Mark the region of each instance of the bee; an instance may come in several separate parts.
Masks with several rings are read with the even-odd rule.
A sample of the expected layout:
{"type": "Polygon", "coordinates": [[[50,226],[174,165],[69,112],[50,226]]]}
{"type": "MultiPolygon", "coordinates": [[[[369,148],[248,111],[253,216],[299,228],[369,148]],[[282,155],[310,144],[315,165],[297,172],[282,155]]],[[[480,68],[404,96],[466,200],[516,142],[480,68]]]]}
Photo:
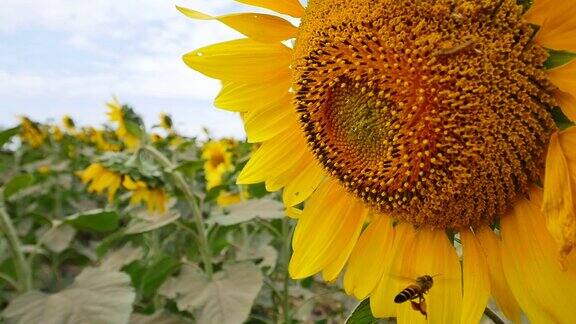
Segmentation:
{"type": "Polygon", "coordinates": [[[417,278],[416,279],[413,284],[410,285],[397,294],[394,299],[394,303],[403,303],[409,300],[413,309],[420,312],[423,315],[427,317],[426,304],[424,296],[433,286],[433,276],[428,275],[424,275],[417,278]]]}

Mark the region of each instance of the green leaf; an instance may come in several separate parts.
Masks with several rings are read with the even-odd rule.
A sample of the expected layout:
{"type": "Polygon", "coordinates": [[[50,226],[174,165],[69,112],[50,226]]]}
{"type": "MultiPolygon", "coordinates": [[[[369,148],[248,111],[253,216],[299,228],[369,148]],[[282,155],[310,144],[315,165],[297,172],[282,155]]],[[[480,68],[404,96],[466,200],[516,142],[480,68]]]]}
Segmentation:
{"type": "Polygon", "coordinates": [[[160,289],[161,294],[175,301],[179,310],[193,312],[198,314],[196,318],[198,323],[240,324],[245,322],[249,314],[255,299],[263,284],[263,277],[259,269],[251,263],[243,263],[229,266],[223,271],[216,273],[213,279],[209,280],[198,266],[188,264],[183,267],[179,276],[168,280],[160,289]]]}
{"type": "Polygon", "coordinates": [[[172,273],[180,266],[180,262],[170,256],[166,255],[163,255],[156,258],[154,262],[147,268],[142,277],[142,281],[140,285],[142,295],[145,297],[149,297],[153,295],[157,290],[172,273]]]}
{"type": "Polygon", "coordinates": [[[141,128],[138,124],[138,123],[128,120],[125,120],[125,126],[127,130],[130,134],[139,138],[141,137],[143,132],[141,128]]]}
{"type": "Polygon", "coordinates": [[[215,215],[215,217],[211,220],[219,225],[226,226],[234,225],[253,220],[254,218],[267,219],[279,219],[284,217],[284,207],[282,203],[271,199],[254,199],[227,206],[222,213],[215,215]]]}
{"type": "Polygon", "coordinates": [[[195,160],[197,161],[187,161],[182,163],[176,167],[174,171],[176,171],[180,172],[188,177],[193,177],[198,171],[202,170],[204,162],[199,160],[195,160]]]}
{"type": "Polygon", "coordinates": [[[180,218],[180,213],[174,212],[168,215],[158,216],[154,216],[150,217],[147,213],[145,217],[138,217],[133,220],[128,226],[124,233],[128,235],[133,234],[138,234],[148,232],[165,226],[170,224],[174,222],[180,218]]]}
{"type": "Polygon", "coordinates": [[[30,186],[34,183],[34,177],[30,174],[22,174],[14,177],[4,185],[4,198],[7,199],[11,196],[18,192],[18,191],[30,186]]]}
{"type": "Polygon", "coordinates": [[[574,126],[574,123],[568,119],[568,117],[564,114],[560,108],[554,108],[551,112],[552,116],[557,127],[561,130],[563,130],[572,126],[574,126]]]}
{"type": "Polygon", "coordinates": [[[66,250],[70,245],[75,236],[76,232],[74,228],[69,225],[60,223],[60,224],[53,227],[49,229],[40,235],[40,242],[50,250],[56,253],[60,253],[66,250]]]}
{"type": "Polygon", "coordinates": [[[151,315],[149,315],[134,313],[132,315],[129,324],[190,324],[195,323],[188,319],[170,313],[166,311],[159,311],[151,315]]]}
{"type": "Polygon", "coordinates": [[[532,6],[533,2],[533,0],[517,0],[517,4],[523,6],[524,10],[525,11],[526,11],[532,6]]]}
{"type": "Polygon", "coordinates": [[[18,126],[13,128],[5,130],[4,129],[1,133],[0,131],[0,147],[1,149],[4,145],[6,143],[14,136],[19,133],[20,129],[20,127],[18,126]]]}
{"type": "Polygon", "coordinates": [[[12,301],[2,314],[10,323],[25,324],[58,323],[84,323],[107,324],[123,324],[128,322],[132,309],[132,304],[135,298],[135,294],[130,284],[129,276],[120,272],[110,272],[95,268],[85,268],[75,279],[73,284],[60,292],[53,294],[48,294],[38,291],[32,291],[17,297],[12,301]]]}
{"type": "Polygon", "coordinates": [[[105,270],[112,271],[119,271],[125,266],[135,261],[143,258],[144,254],[142,247],[134,247],[131,242],[129,242],[121,248],[112,252],[107,254],[105,258],[101,262],[100,268],[105,270]]]}
{"type": "Polygon", "coordinates": [[[345,323],[348,324],[371,324],[376,323],[379,321],[373,317],[370,307],[370,300],[369,298],[360,302],[358,306],[354,309],[350,316],[347,319],[345,323]]]}
{"type": "Polygon", "coordinates": [[[119,225],[119,219],[120,217],[117,212],[113,211],[108,211],[100,209],[93,210],[79,213],[67,217],[65,221],[73,226],[77,229],[86,231],[101,232],[108,232],[113,231],[117,229],[119,225]]]}
{"type": "Polygon", "coordinates": [[[549,56],[547,60],[544,64],[545,69],[551,69],[559,67],[564,65],[568,63],[574,59],[576,59],[576,53],[572,53],[567,51],[560,51],[549,49],[548,48],[548,52],[549,56]]]}

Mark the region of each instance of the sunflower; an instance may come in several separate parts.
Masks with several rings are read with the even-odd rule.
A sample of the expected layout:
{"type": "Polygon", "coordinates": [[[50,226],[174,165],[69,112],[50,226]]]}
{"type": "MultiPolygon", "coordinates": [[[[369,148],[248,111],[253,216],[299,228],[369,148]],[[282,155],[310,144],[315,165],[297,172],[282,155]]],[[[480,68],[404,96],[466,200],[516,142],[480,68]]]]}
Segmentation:
{"type": "Polygon", "coordinates": [[[230,145],[225,139],[220,141],[211,141],[206,143],[203,148],[201,157],[204,161],[204,170],[207,183],[207,188],[210,189],[221,184],[223,175],[227,172],[231,172],[234,168],[232,162],[232,154],[229,150],[230,145]]]}
{"type": "Polygon", "coordinates": [[[68,115],[64,115],[62,118],[62,123],[67,131],[72,132],[76,131],[75,130],[75,123],[73,119],[68,115]]]}
{"type": "Polygon", "coordinates": [[[168,198],[165,191],[161,188],[156,188],[149,186],[146,182],[139,180],[134,180],[130,175],[121,173],[113,170],[105,166],[101,163],[96,162],[91,164],[84,170],[77,173],[83,183],[86,184],[90,183],[87,191],[99,194],[107,190],[109,202],[112,202],[118,190],[123,187],[132,193],[130,204],[139,206],[142,202],[146,203],[148,211],[152,213],[156,212],[162,214],[166,212],[168,198]]]}
{"type": "Polygon", "coordinates": [[[164,129],[169,132],[172,132],[173,130],[173,122],[171,117],[167,114],[163,112],[161,112],[159,117],[160,121],[160,127],[164,129]]]}
{"type": "Polygon", "coordinates": [[[27,143],[34,148],[38,148],[43,144],[46,137],[46,133],[40,128],[38,124],[32,121],[26,117],[21,117],[20,120],[21,121],[20,126],[21,126],[20,135],[23,142],[27,143]]]}
{"type": "Polygon", "coordinates": [[[221,207],[225,207],[238,203],[242,201],[242,198],[240,193],[235,193],[223,191],[221,191],[218,196],[216,200],[217,205],[221,207]]]}
{"type": "Polygon", "coordinates": [[[122,183],[122,175],[105,167],[100,163],[92,163],[85,169],[77,173],[83,183],[86,184],[90,183],[87,191],[99,194],[107,190],[109,203],[113,201],[116,193],[122,183]]]}
{"type": "Polygon", "coordinates": [[[137,205],[141,203],[141,202],[145,202],[147,206],[148,212],[152,213],[155,212],[162,214],[166,213],[167,200],[167,196],[164,190],[160,188],[152,188],[148,186],[145,182],[139,180],[137,181],[133,180],[129,175],[124,175],[123,186],[127,189],[132,192],[130,203],[133,205],[137,205]]]}
{"type": "Polygon", "coordinates": [[[139,137],[135,135],[129,127],[129,123],[132,122],[128,120],[126,115],[129,111],[124,107],[115,99],[112,101],[106,104],[109,109],[108,115],[110,121],[115,122],[119,125],[116,130],[117,137],[124,142],[126,146],[129,150],[133,150],[138,147],[140,142],[139,137]]]}
{"type": "Polygon", "coordinates": [[[53,125],[50,129],[52,135],[55,141],[59,142],[60,141],[64,138],[64,135],[61,129],[61,128],[56,125],[53,125]]]}
{"type": "Polygon", "coordinates": [[[89,139],[100,151],[109,152],[117,152],[121,150],[120,144],[112,143],[107,139],[108,135],[113,135],[113,133],[102,130],[91,129],[91,130],[87,135],[89,139]]]}
{"type": "Polygon", "coordinates": [[[561,129],[576,122],[576,4],[572,1],[460,0],[425,1],[403,0],[310,0],[306,9],[297,0],[237,0],[301,19],[299,28],[279,16],[256,13],[233,14],[216,17],[180,7],[181,12],[194,19],[216,19],[244,34],[246,38],[215,44],[184,55],[184,62],[190,67],[223,83],[215,102],[216,107],[243,113],[248,142],[263,142],[238,177],[238,184],[265,182],[268,191],[282,190],[288,214],[298,220],[292,241],[293,251],[289,269],[292,277],[298,279],[321,273],[326,281],[334,281],[342,272],[345,291],[360,299],[369,297],[373,314],[378,317],[397,317],[400,322],[477,323],[491,296],[510,320],[520,321],[522,311],[534,323],[576,323],[576,257],[570,252],[576,243],[576,128],[561,129]],[[438,275],[426,298],[428,318],[411,308],[410,303],[394,303],[394,296],[407,285],[403,277],[412,279],[426,275],[438,275]]]}

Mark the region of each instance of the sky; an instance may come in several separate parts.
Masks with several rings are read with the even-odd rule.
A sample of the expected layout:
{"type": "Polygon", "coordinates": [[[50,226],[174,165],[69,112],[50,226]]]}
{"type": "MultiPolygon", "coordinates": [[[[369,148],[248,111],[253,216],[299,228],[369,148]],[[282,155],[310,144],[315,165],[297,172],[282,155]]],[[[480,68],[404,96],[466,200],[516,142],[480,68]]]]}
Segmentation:
{"type": "Polygon", "coordinates": [[[38,121],[58,121],[63,114],[68,114],[80,125],[98,125],[106,122],[105,103],[115,96],[123,103],[130,103],[149,126],[156,124],[160,111],[171,114],[179,131],[190,136],[200,135],[202,127],[207,127],[213,136],[245,137],[243,127],[238,114],[215,109],[212,102],[219,89],[219,82],[208,78],[186,67],[181,58],[187,52],[213,43],[243,37],[238,33],[215,21],[194,21],[182,15],[175,8],[175,4],[211,14],[220,14],[245,11],[254,11],[254,7],[245,6],[230,0],[94,0],[86,1],[64,0],[0,0],[0,126],[15,126],[19,115],[27,115],[38,121]]]}

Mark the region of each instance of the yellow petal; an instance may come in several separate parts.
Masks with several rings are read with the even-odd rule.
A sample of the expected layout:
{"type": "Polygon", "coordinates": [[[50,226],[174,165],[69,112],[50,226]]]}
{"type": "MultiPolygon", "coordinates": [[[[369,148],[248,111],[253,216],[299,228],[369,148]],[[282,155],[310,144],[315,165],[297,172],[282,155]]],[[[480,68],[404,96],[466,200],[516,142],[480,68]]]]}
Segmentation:
{"type": "Polygon", "coordinates": [[[286,216],[287,216],[294,219],[298,219],[300,218],[302,214],[302,210],[298,208],[294,207],[287,207],[285,211],[286,216]]]}
{"type": "Polygon", "coordinates": [[[528,11],[525,13],[524,18],[528,21],[534,24],[541,25],[547,20],[550,14],[549,10],[554,9],[553,2],[557,0],[534,0],[528,11]]]}
{"type": "MultiPolygon", "coordinates": [[[[542,210],[547,219],[547,227],[554,238],[560,246],[560,256],[564,260],[576,244],[576,216],[575,207],[573,199],[576,188],[572,186],[570,171],[568,164],[559,140],[559,133],[554,133],[551,137],[548,149],[546,164],[544,184],[544,194],[542,210]]],[[[568,136],[574,136],[574,129],[564,134],[568,136]]],[[[574,150],[574,146],[567,149],[574,150]]]]}
{"type": "Polygon", "coordinates": [[[254,110],[247,113],[244,119],[244,123],[248,142],[253,143],[261,142],[269,139],[290,127],[298,129],[298,124],[296,113],[292,106],[292,95],[287,93],[281,100],[279,103],[269,106],[259,110],[254,110]]]}
{"type": "MultiPolygon", "coordinates": [[[[395,295],[408,286],[411,282],[401,281],[394,277],[405,277],[414,280],[418,277],[425,275],[435,275],[433,286],[426,296],[429,323],[455,323],[460,321],[462,308],[462,288],[460,263],[453,246],[443,230],[432,230],[420,227],[411,242],[405,242],[395,259],[391,268],[388,289],[392,289],[392,294],[387,297],[393,300],[395,295]]],[[[413,310],[409,303],[396,304],[398,323],[406,323],[421,322],[424,317],[420,312],[413,310]]]]}
{"type": "Polygon", "coordinates": [[[289,267],[290,275],[296,279],[305,278],[332,266],[327,274],[331,278],[340,270],[338,261],[341,257],[347,259],[351,249],[348,244],[354,244],[364,222],[366,214],[363,210],[362,203],[349,196],[341,186],[335,181],[326,182],[324,190],[320,190],[325,199],[317,199],[308,203],[304,209],[302,215],[299,219],[293,239],[293,253],[289,267]],[[331,262],[337,262],[333,266],[331,262]]]}
{"type": "MultiPolygon", "coordinates": [[[[548,79],[562,91],[572,96],[572,97],[576,97],[576,78],[573,76],[576,75],[576,59],[570,62],[557,68],[552,69],[547,71],[548,79]]],[[[570,108],[574,107],[567,107],[570,108]]]]}
{"type": "Polygon", "coordinates": [[[282,133],[263,143],[261,147],[255,152],[238,177],[237,184],[248,184],[261,182],[280,175],[288,169],[292,167],[299,162],[307,147],[303,140],[299,140],[299,130],[295,130],[291,129],[282,133]]]}
{"type": "Polygon", "coordinates": [[[111,202],[114,200],[115,195],[117,191],[121,185],[121,177],[117,175],[116,174],[114,178],[108,187],[108,201],[111,202]]]}
{"type": "Polygon", "coordinates": [[[298,0],[235,0],[238,2],[250,5],[268,9],[275,11],[275,12],[292,16],[298,18],[302,17],[304,14],[304,9],[298,0]]]}
{"type": "Polygon", "coordinates": [[[347,269],[344,278],[344,287],[347,293],[354,296],[358,299],[364,299],[372,292],[380,281],[383,273],[387,273],[392,258],[394,254],[393,245],[394,240],[392,222],[389,218],[383,215],[374,215],[374,219],[362,234],[350,257],[347,269]]]}
{"type": "Polygon", "coordinates": [[[184,55],[183,60],[189,67],[210,77],[223,80],[234,81],[257,81],[265,77],[270,77],[278,74],[283,71],[289,66],[291,59],[291,50],[287,47],[280,43],[268,44],[255,41],[247,38],[220,43],[204,47],[184,55]]]}
{"type": "Polygon", "coordinates": [[[254,83],[225,81],[220,92],[216,98],[214,104],[219,108],[232,111],[246,112],[256,110],[260,110],[267,107],[279,104],[288,93],[291,83],[291,78],[288,66],[286,66],[286,69],[268,79],[260,80],[254,83]]]}
{"type": "Polygon", "coordinates": [[[475,231],[475,234],[479,242],[486,257],[490,278],[491,294],[495,299],[499,307],[507,318],[512,321],[517,323],[520,322],[520,308],[509,286],[504,273],[501,256],[501,241],[496,235],[488,226],[485,226],[475,231]]]}
{"type": "Polygon", "coordinates": [[[490,279],[486,256],[474,234],[469,230],[460,231],[460,236],[462,241],[463,251],[463,296],[462,315],[461,324],[479,323],[490,296],[490,279]]]}
{"type": "Polygon", "coordinates": [[[266,190],[270,192],[274,192],[282,188],[286,185],[295,177],[302,172],[308,162],[302,158],[292,167],[287,169],[282,173],[275,177],[272,177],[266,180],[265,184],[266,190]]]}
{"type": "Polygon", "coordinates": [[[533,188],[530,193],[530,200],[524,199],[517,202],[512,211],[501,219],[502,241],[502,258],[504,271],[508,282],[515,296],[524,312],[532,323],[576,323],[576,313],[574,309],[576,298],[576,273],[569,271],[562,271],[557,260],[556,244],[550,234],[546,229],[545,218],[539,209],[542,203],[542,194],[539,188],[533,188]]]}
{"type": "Polygon", "coordinates": [[[526,20],[541,26],[536,36],[535,41],[539,44],[545,47],[560,50],[565,50],[576,51],[576,7],[572,1],[539,0],[535,0],[530,9],[525,15],[526,20]]]}
{"type": "Polygon", "coordinates": [[[86,183],[93,179],[97,178],[104,169],[102,165],[98,163],[94,163],[90,165],[86,168],[86,169],[78,173],[79,177],[80,177],[82,182],[86,183]]]}
{"type": "Polygon", "coordinates": [[[246,36],[257,41],[264,42],[279,42],[296,36],[297,28],[287,21],[279,17],[266,14],[256,13],[245,13],[231,14],[219,16],[211,16],[197,11],[182,7],[176,6],[177,9],[189,18],[203,20],[217,20],[225,24],[246,36]]]}
{"type": "Polygon", "coordinates": [[[302,202],[308,198],[320,184],[324,177],[324,172],[309,152],[305,152],[303,157],[307,162],[307,166],[290,182],[284,187],[283,198],[284,204],[288,206],[293,206],[302,202]]]}
{"type": "Polygon", "coordinates": [[[362,203],[358,202],[352,205],[352,207],[347,219],[349,220],[348,225],[344,223],[344,231],[338,233],[339,239],[332,246],[338,253],[335,259],[333,260],[324,267],[322,273],[323,279],[328,282],[332,282],[336,280],[348,261],[351,253],[357,243],[359,235],[368,215],[368,210],[362,203]]]}
{"type": "Polygon", "coordinates": [[[375,289],[371,294],[370,300],[372,312],[374,316],[379,318],[396,317],[399,305],[394,303],[394,298],[398,292],[402,290],[411,283],[414,278],[408,278],[408,280],[399,280],[403,277],[407,278],[403,272],[399,272],[401,267],[397,264],[402,260],[402,254],[408,251],[407,249],[412,242],[416,233],[411,224],[399,223],[393,229],[393,244],[390,250],[391,255],[385,262],[382,276],[375,289]],[[395,270],[391,270],[393,266],[395,270]]]}
{"type": "Polygon", "coordinates": [[[576,97],[573,95],[566,92],[559,90],[554,91],[554,95],[560,105],[562,111],[571,122],[576,122],[576,97]]]}

